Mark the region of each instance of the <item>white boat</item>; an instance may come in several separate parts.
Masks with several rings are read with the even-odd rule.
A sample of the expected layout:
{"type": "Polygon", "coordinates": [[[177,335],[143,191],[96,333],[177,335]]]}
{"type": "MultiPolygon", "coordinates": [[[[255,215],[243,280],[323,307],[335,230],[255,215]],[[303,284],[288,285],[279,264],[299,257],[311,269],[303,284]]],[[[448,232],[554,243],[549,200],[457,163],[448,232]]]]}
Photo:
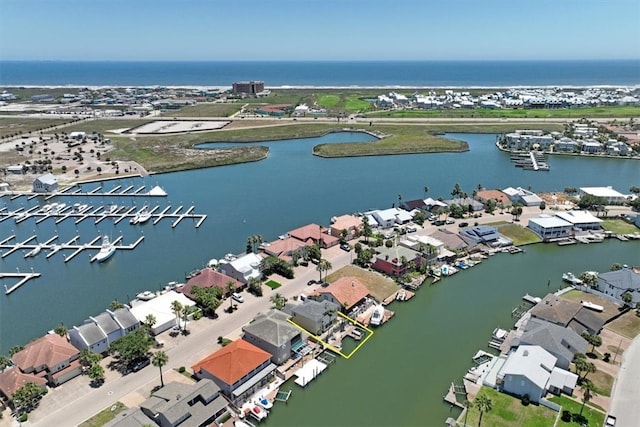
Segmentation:
{"type": "Polygon", "coordinates": [[[24,255],[25,258],[32,257],[34,257],[39,254],[42,249],[43,245],[41,244],[39,244],[36,246],[30,251],[24,255]]]}
{"type": "Polygon", "coordinates": [[[106,234],[103,238],[101,248],[97,254],[95,255],[94,260],[99,262],[103,262],[110,258],[116,251],[116,247],[114,243],[110,242],[109,238],[106,234]]]}
{"type": "Polygon", "coordinates": [[[266,418],[268,414],[267,410],[258,405],[254,405],[251,409],[251,415],[255,418],[260,421],[266,418]]]}
{"type": "Polygon", "coordinates": [[[108,214],[112,214],[116,213],[119,208],[120,207],[116,204],[112,204],[108,206],[107,212],[108,214]]]}
{"type": "Polygon", "coordinates": [[[374,326],[377,326],[381,324],[383,319],[385,310],[383,306],[381,305],[376,305],[371,316],[370,320],[370,324],[374,326]]]}
{"type": "Polygon", "coordinates": [[[40,210],[41,213],[47,213],[53,208],[53,204],[46,204],[42,206],[40,210]]]}
{"type": "Polygon", "coordinates": [[[156,297],[157,295],[153,292],[147,290],[147,291],[142,292],[137,294],[136,297],[138,300],[147,301],[148,301],[156,297]]]}
{"type": "Polygon", "coordinates": [[[252,425],[251,425],[246,422],[240,420],[236,420],[233,425],[235,426],[233,427],[252,427],[252,425]]]}
{"type": "Polygon", "coordinates": [[[141,224],[147,222],[151,217],[151,213],[147,210],[147,206],[145,205],[142,209],[135,214],[134,217],[130,219],[130,223],[133,224],[141,224]]]}
{"type": "Polygon", "coordinates": [[[599,312],[602,312],[604,309],[604,307],[600,305],[592,303],[588,301],[581,301],[582,306],[589,309],[599,312]]]}
{"type": "Polygon", "coordinates": [[[584,282],[581,279],[577,278],[574,274],[570,272],[567,272],[562,275],[562,279],[565,281],[574,285],[580,285],[584,282]]]}
{"type": "Polygon", "coordinates": [[[256,401],[258,405],[265,409],[270,409],[273,407],[273,403],[270,400],[263,396],[260,396],[256,401]]]}

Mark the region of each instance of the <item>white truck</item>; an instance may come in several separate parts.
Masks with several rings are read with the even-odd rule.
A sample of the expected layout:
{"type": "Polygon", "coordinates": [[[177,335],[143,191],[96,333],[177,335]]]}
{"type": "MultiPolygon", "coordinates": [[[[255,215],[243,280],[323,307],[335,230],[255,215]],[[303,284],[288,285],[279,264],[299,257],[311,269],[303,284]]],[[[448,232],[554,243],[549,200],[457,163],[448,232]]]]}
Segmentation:
{"type": "Polygon", "coordinates": [[[614,427],[616,424],[616,417],[612,416],[613,415],[608,415],[606,419],[605,426],[606,427],[614,427]]]}

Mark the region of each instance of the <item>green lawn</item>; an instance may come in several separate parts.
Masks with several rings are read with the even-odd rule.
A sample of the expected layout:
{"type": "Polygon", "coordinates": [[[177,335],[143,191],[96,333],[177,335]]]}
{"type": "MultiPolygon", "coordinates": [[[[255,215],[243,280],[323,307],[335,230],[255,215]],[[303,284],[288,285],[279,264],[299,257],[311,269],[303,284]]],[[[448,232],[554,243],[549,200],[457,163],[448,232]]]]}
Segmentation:
{"type": "Polygon", "coordinates": [[[365,111],[370,108],[372,104],[368,101],[366,101],[357,96],[350,96],[345,99],[344,108],[349,111],[352,112],[365,111]]]}
{"type": "Polygon", "coordinates": [[[517,246],[541,242],[541,239],[537,235],[527,228],[516,224],[512,224],[508,223],[506,224],[498,225],[498,231],[505,236],[513,241],[515,246],[517,246]]]}
{"type": "Polygon", "coordinates": [[[631,234],[639,231],[639,228],[634,225],[635,224],[630,224],[621,219],[604,219],[601,225],[605,231],[610,231],[615,234],[631,234]]]}
{"type": "Polygon", "coordinates": [[[324,94],[318,97],[317,101],[317,105],[323,108],[327,109],[336,107],[339,104],[340,100],[340,95],[324,94]]]}
{"type": "Polygon", "coordinates": [[[115,404],[103,410],[79,425],[79,427],[100,427],[115,418],[117,414],[128,408],[120,402],[116,402],[115,404]]]}
{"type": "Polygon", "coordinates": [[[265,285],[273,290],[277,289],[277,288],[281,287],[281,284],[279,282],[272,280],[270,280],[266,282],[265,285]]]}
{"type": "Polygon", "coordinates": [[[50,127],[62,125],[66,123],[70,123],[72,119],[63,119],[57,118],[53,119],[45,118],[33,118],[11,117],[0,117],[0,137],[15,135],[27,135],[31,132],[37,132],[42,130],[44,133],[57,132],[49,129],[50,127]]]}
{"type": "Polygon", "coordinates": [[[611,394],[611,392],[615,378],[609,374],[605,372],[601,371],[597,371],[594,373],[588,374],[588,379],[592,381],[596,389],[595,391],[597,395],[609,397],[611,394]]]}
{"type": "MultiPolygon", "coordinates": [[[[574,414],[579,414],[582,406],[582,402],[575,401],[565,396],[553,396],[547,400],[549,400],[562,406],[562,410],[567,410],[574,414]]],[[[599,427],[604,424],[605,414],[598,410],[592,408],[587,404],[584,408],[582,414],[588,422],[588,426],[595,426],[599,427]]],[[[560,420],[557,427],[568,426],[581,425],[581,423],[576,421],[566,422],[560,420]]]]}
{"type": "MultiPolygon", "coordinates": [[[[482,415],[482,426],[491,427],[549,427],[553,426],[557,413],[548,408],[531,404],[526,406],[522,405],[521,400],[487,387],[483,387],[479,393],[487,395],[491,399],[493,406],[491,411],[482,415]]],[[[472,426],[477,426],[479,419],[479,411],[475,408],[470,408],[467,420],[467,425],[472,426]]],[[[458,420],[464,423],[464,415],[458,420]]]]}

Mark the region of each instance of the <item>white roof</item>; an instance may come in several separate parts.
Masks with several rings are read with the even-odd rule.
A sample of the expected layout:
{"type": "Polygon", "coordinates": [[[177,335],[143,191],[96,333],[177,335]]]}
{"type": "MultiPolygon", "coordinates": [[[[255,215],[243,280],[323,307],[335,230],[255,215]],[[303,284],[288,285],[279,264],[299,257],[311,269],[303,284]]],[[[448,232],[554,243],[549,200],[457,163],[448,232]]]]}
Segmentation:
{"type": "Polygon", "coordinates": [[[536,218],[530,218],[528,222],[536,224],[543,228],[571,227],[572,223],[558,217],[548,216],[549,215],[542,216],[536,218]]]}
{"type": "Polygon", "coordinates": [[[433,237],[429,236],[422,236],[410,235],[412,236],[407,236],[406,240],[412,242],[421,243],[432,246],[438,248],[443,247],[444,243],[441,241],[433,237]]]}
{"type": "Polygon", "coordinates": [[[230,262],[230,263],[236,271],[243,273],[246,278],[253,277],[259,278],[260,272],[259,267],[263,258],[254,253],[250,253],[242,256],[230,262]]]}
{"type": "Polygon", "coordinates": [[[137,320],[141,322],[144,322],[148,314],[152,314],[156,319],[156,325],[163,325],[176,317],[171,308],[172,302],[177,300],[184,306],[194,306],[195,302],[189,299],[183,294],[171,290],[153,299],[135,304],[130,310],[137,320]]]}
{"type": "Polygon", "coordinates": [[[559,389],[564,389],[566,386],[570,389],[574,389],[577,383],[578,377],[577,375],[573,373],[557,367],[552,370],[548,383],[548,388],[551,386],[555,387],[559,389]]]}
{"type": "Polygon", "coordinates": [[[551,375],[551,372],[555,365],[557,358],[539,346],[520,345],[515,352],[512,352],[509,356],[501,371],[500,375],[520,375],[526,377],[537,386],[542,389],[545,389],[551,375]]]}
{"type": "Polygon", "coordinates": [[[409,221],[412,219],[412,215],[408,212],[404,210],[400,209],[397,209],[396,218],[401,221],[409,221]]]}
{"type": "Polygon", "coordinates": [[[397,209],[395,208],[390,208],[388,209],[382,210],[378,210],[374,211],[374,215],[376,215],[381,219],[384,221],[394,220],[395,221],[397,213],[397,209]]]}
{"type": "Polygon", "coordinates": [[[37,180],[43,183],[44,184],[56,184],[57,182],[57,178],[56,180],[55,176],[50,173],[46,174],[37,178],[37,180]]]}
{"type": "Polygon", "coordinates": [[[607,198],[614,197],[624,198],[625,196],[612,188],[613,187],[607,186],[609,187],[581,187],[580,190],[584,193],[589,194],[594,196],[607,198]]]}
{"type": "Polygon", "coordinates": [[[555,215],[573,224],[599,223],[603,221],[590,213],[586,211],[568,211],[564,212],[559,212],[555,215]]]}

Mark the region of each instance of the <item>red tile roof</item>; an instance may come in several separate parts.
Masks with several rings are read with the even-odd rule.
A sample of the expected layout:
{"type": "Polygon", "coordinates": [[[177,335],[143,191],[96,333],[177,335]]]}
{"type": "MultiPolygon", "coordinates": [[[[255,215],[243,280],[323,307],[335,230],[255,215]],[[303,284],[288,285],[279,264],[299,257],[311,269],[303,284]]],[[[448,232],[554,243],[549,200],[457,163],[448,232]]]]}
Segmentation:
{"type": "Polygon", "coordinates": [[[335,300],[339,302],[346,310],[348,310],[361,300],[369,295],[369,291],[361,281],[356,277],[342,277],[325,288],[319,290],[319,294],[331,294],[335,300]]]}
{"type": "Polygon", "coordinates": [[[64,338],[56,334],[48,334],[26,345],[24,349],[13,356],[12,361],[24,372],[30,372],[43,366],[48,369],[68,360],[77,358],[79,351],[64,338]]]}
{"type": "Polygon", "coordinates": [[[497,190],[482,190],[475,193],[478,199],[486,201],[492,199],[496,200],[498,202],[503,202],[503,204],[510,204],[511,202],[507,195],[501,191],[497,190]]]}
{"type": "Polygon", "coordinates": [[[310,239],[315,242],[322,241],[324,247],[330,247],[338,243],[339,238],[338,238],[326,233],[326,229],[316,224],[312,223],[289,232],[290,236],[301,241],[306,242],[310,239]]]}
{"type": "Polygon", "coordinates": [[[193,365],[192,368],[195,373],[203,370],[230,385],[233,384],[271,358],[271,354],[242,339],[238,339],[193,365]]]}
{"type": "Polygon", "coordinates": [[[210,268],[205,268],[198,274],[187,281],[183,287],[178,290],[191,299],[194,299],[192,292],[193,287],[207,288],[214,287],[221,288],[222,294],[226,294],[226,290],[228,282],[233,282],[235,287],[239,288],[243,286],[243,284],[231,277],[210,268]]]}
{"type": "Polygon", "coordinates": [[[264,252],[277,257],[283,255],[289,255],[296,250],[302,247],[310,245],[309,243],[293,238],[289,237],[289,238],[280,239],[270,242],[269,246],[264,246],[264,252]]]}
{"type": "Polygon", "coordinates": [[[29,382],[32,382],[43,387],[46,383],[46,379],[30,374],[23,374],[18,367],[15,366],[0,373],[0,392],[9,398],[19,389],[29,382]]]}
{"type": "Polygon", "coordinates": [[[351,229],[358,229],[362,228],[363,224],[362,218],[352,215],[344,215],[336,217],[331,227],[337,229],[341,231],[344,229],[348,230],[351,229]]]}

